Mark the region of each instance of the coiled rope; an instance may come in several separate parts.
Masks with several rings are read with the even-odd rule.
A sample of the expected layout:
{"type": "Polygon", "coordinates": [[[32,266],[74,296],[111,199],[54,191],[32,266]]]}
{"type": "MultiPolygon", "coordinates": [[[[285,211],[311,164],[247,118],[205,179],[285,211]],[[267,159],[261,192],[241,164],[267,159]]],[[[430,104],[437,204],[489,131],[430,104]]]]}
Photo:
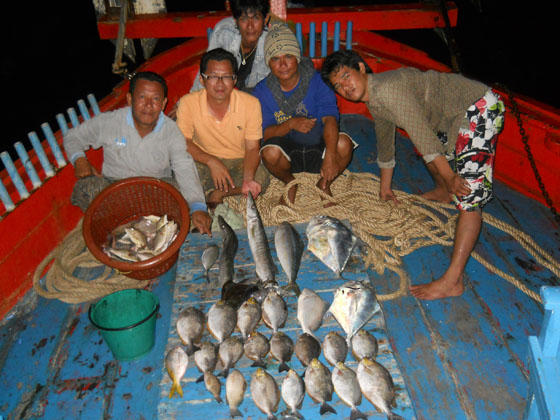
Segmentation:
{"type": "MultiPolygon", "coordinates": [[[[295,223],[308,222],[313,215],[322,214],[350,221],[355,234],[368,244],[369,248],[364,262],[367,269],[370,265],[380,276],[387,269],[396,273],[401,280],[396,292],[377,296],[381,300],[389,300],[407,294],[410,282],[408,275],[402,267],[402,258],[419,248],[436,244],[452,247],[458,213],[453,205],[432,202],[415,195],[400,191],[395,191],[399,204],[381,200],[378,195],[380,178],[370,173],[352,173],[346,170],[331,186],[333,197],[329,196],[315,186],[319,175],[298,173],[295,180],[286,185],[274,178],[267,190],[257,201],[260,214],[265,226],[277,225],[284,221],[295,223]],[[292,205],[277,205],[281,196],[288,202],[287,193],[291,186],[298,184],[296,203],[292,205]],[[329,207],[324,206],[328,203],[336,204],[329,207]]],[[[485,212],[483,218],[484,223],[503,231],[518,241],[521,246],[541,265],[560,278],[560,264],[528,235],[521,231],[485,212]]],[[[487,269],[505,279],[536,301],[542,303],[539,294],[528,288],[523,282],[493,265],[474,250],[471,255],[487,269]]],[[[225,202],[241,215],[246,213],[246,200],[238,197],[228,197],[225,202]]]]}

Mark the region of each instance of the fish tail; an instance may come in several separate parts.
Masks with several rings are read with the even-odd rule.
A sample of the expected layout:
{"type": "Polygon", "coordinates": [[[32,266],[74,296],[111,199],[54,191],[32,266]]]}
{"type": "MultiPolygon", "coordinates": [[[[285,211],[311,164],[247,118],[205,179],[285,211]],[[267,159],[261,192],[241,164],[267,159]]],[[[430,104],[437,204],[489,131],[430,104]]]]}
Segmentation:
{"type": "Polygon", "coordinates": [[[183,391],[179,382],[174,379],[173,378],[173,383],[171,389],[170,388],[169,398],[172,398],[173,395],[176,391],[182,398],[183,396],[183,391]]]}
{"type": "Polygon", "coordinates": [[[195,382],[195,383],[199,383],[204,381],[204,374],[202,374],[195,382]]]}
{"type": "Polygon", "coordinates": [[[290,368],[283,360],[278,367],[278,372],[289,371],[290,369],[290,368]]]}
{"type": "Polygon", "coordinates": [[[368,418],[367,416],[355,407],[354,406],[351,410],[350,420],[360,419],[364,419],[367,420],[368,418]]]}
{"type": "Polygon", "coordinates": [[[321,405],[320,410],[320,414],[323,415],[328,412],[330,412],[334,414],[337,414],[336,410],[330,406],[327,402],[323,402],[321,405]]]}
{"type": "Polygon", "coordinates": [[[265,362],[261,360],[257,360],[252,363],[251,367],[260,367],[264,369],[267,369],[266,364],[265,362]]]}
{"type": "Polygon", "coordinates": [[[221,397],[222,396],[216,395],[218,396],[215,396],[216,401],[219,403],[223,403],[223,401],[221,397]]]}
{"type": "Polygon", "coordinates": [[[387,419],[390,420],[404,420],[404,418],[397,414],[390,412],[392,413],[387,414],[387,419]]]}
{"type": "Polygon", "coordinates": [[[230,407],[230,417],[232,418],[239,417],[243,417],[243,415],[237,407],[230,407]]]}
{"type": "Polygon", "coordinates": [[[292,416],[298,418],[296,419],[304,420],[304,419],[303,415],[297,410],[295,409],[289,414],[292,416]]]}
{"type": "Polygon", "coordinates": [[[229,373],[229,367],[226,366],[218,375],[219,376],[221,375],[222,377],[227,378],[227,377],[229,373]]]}
{"type": "Polygon", "coordinates": [[[267,420],[277,420],[277,416],[272,413],[270,413],[269,415],[268,413],[267,420]]]}
{"type": "Polygon", "coordinates": [[[194,344],[187,346],[186,352],[188,356],[189,356],[193,355],[196,351],[200,350],[200,347],[194,344]]]}

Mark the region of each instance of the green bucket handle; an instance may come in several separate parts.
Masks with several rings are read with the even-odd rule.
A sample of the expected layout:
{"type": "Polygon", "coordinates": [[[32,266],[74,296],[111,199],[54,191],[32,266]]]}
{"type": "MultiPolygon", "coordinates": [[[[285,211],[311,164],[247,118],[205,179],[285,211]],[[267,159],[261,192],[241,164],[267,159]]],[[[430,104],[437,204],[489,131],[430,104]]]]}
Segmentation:
{"type": "Polygon", "coordinates": [[[92,320],[92,311],[96,304],[91,305],[88,311],[88,316],[91,323],[97,328],[104,331],[122,331],[134,328],[144,323],[158,312],[160,308],[160,303],[158,302],[155,307],[153,311],[145,318],[132,325],[126,327],[114,328],[108,328],[100,326],[92,320]]]}

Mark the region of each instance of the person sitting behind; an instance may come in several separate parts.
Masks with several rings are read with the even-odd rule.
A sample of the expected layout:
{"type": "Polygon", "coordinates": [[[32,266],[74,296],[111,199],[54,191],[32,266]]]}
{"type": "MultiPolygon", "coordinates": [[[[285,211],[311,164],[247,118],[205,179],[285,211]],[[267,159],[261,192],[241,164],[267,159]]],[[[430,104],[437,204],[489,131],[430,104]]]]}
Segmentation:
{"type": "MultiPolygon", "coordinates": [[[[265,41],[265,59],[271,70],[270,74],[255,87],[253,93],[260,101],[263,117],[263,144],[261,148],[261,158],[269,172],[286,184],[295,179],[293,174],[300,172],[319,173],[321,177],[316,185],[331,196],[330,185],[344,170],[350,162],[355,144],[347,134],[339,133],[338,124],[339,116],[335,94],[324,82],[310,59],[301,58],[300,48],[294,33],[285,24],[275,24],[270,29],[265,41]]],[[[288,200],[293,203],[296,196],[297,188],[295,184],[288,192],[288,200]]]]}
{"type": "Polygon", "coordinates": [[[326,58],[321,69],[323,78],[328,81],[338,94],[350,101],[365,103],[374,119],[380,172],[380,198],[398,203],[391,187],[392,176],[395,163],[395,135],[397,126],[405,129],[414,145],[422,155],[428,170],[435,182],[435,189],[421,195],[427,199],[447,203],[452,199],[460,211],[455,233],[454,245],[450,263],[442,277],[428,284],[416,285],[410,288],[412,295],[418,298],[430,300],[460,295],[464,292],[463,275],[466,264],[475,245],[481,228],[482,208],[493,196],[492,178],[497,138],[503,127],[505,107],[499,96],[484,84],[456,74],[405,68],[374,74],[360,55],[354,51],[346,50],[333,53],[326,58]],[[448,159],[454,160],[455,170],[450,165],[448,159]]]}
{"type": "Polygon", "coordinates": [[[74,172],[77,179],[70,201],[85,211],[95,196],[104,188],[114,181],[131,177],[142,176],[158,178],[168,182],[178,188],[187,202],[191,211],[192,225],[202,233],[210,233],[211,219],[207,212],[203,191],[195,167],[192,156],[188,153],[183,136],[175,123],[162,113],[167,101],[167,84],[161,76],[152,72],[139,72],[131,80],[127,97],[128,107],[100,114],[69,130],[64,136],[63,144],[70,161],[74,166],[74,172]],[[91,147],[103,149],[103,163],[101,173],[89,162],[84,152],[91,147]]]}
{"type": "Polygon", "coordinates": [[[180,100],[177,112],[177,124],[186,138],[188,149],[194,158],[203,187],[207,193],[207,202],[211,208],[217,206],[227,196],[251,193],[255,198],[269,183],[269,174],[260,162],[259,150],[262,137],[262,119],[259,101],[250,94],[234,89],[236,77],[236,59],[229,51],[219,48],[204,53],[200,65],[200,80],[204,89],[184,95],[180,100]]]}

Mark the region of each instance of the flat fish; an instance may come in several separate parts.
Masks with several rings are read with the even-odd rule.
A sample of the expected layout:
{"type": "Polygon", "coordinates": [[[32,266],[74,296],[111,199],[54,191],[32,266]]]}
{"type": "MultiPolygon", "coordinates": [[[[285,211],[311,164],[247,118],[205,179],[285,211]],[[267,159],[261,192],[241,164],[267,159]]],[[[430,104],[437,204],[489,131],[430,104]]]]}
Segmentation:
{"type": "Polygon", "coordinates": [[[205,271],[203,276],[206,278],[207,282],[209,282],[209,271],[216,262],[219,255],[219,250],[218,245],[212,244],[206,247],[203,252],[201,257],[201,261],[205,271]]]}
{"type": "Polygon", "coordinates": [[[237,313],[237,326],[241,333],[243,340],[245,341],[250,333],[254,331],[260,321],[262,313],[261,307],[259,303],[252,297],[247,300],[238,308],[237,313]]]}
{"type": "Polygon", "coordinates": [[[320,414],[323,415],[329,412],[336,414],[338,413],[327,402],[332,400],[333,389],[334,390],[331,377],[331,373],[328,368],[321,363],[317,358],[314,358],[307,367],[305,371],[304,382],[308,394],[315,403],[321,403],[320,414]]]}
{"type": "Polygon", "coordinates": [[[263,360],[270,351],[270,344],[267,338],[262,334],[258,332],[254,332],[249,335],[247,340],[244,344],[244,352],[246,356],[254,362],[250,367],[261,367],[266,369],[266,365],[263,360]]]}
{"type": "Polygon", "coordinates": [[[297,285],[296,280],[299,269],[304,248],[303,242],[300,236],[293,226],[287,222],[283,222],[276,228],[274,237],[276,253],[282,267],[287,276],[288,282],[287,288],[292,289],[296,295],[299,295],[300,291],[297,285]]]}
{"type": "Polygon", "coordinates": [[[328,267],[340,277],[354,249],[357,244],[364,244],[352,232],[351,230],[338,219],[329,216],[317,215],[312,217],[306,229],[306,233],[308,240],[308,249],[328,267]]]}
{"type": "Polygon", "coordinates": [[[238,240],[234,231],[220,214],[218,217],[218,222],[222,235],[222,251],[219,263],[219,283],[221,288],[227,281],[233,281],[234,277],[234,260],[238,247],[238,240]]]}
{"type": "Polygon", "coordinates": [[[202,374],[197,380],[196,383],[204,381],[204,373],[208,371],[211,372],[215,369],[218,359],[218,350],[214,344],[208,341],[200,342],[199,350],[194,353],[194,360],[197,367],[202,374]]]}
{"type": "Polygon", "coordinates": [[[183,397],[183,391],[180,382],[185,373],[188,366],[188,356],[184,350],[180,346],[176,346],[166,354],[165,365],[168,373],[173,382],[169,394],[170,399],[176,391],[181,397],[183,397]]]}
{"type": "Polygon", "coordinates": [[[297,311],[297,318],[302,328],[303,332],[313,335],[314,332],[321,326],[324,316],[330,305],[312,290],[305,287],[298,298],[297,311]]]}
{"type": "Polygon", "coordinates": [[[264,283],[271,282],[275,282],[276,267],[271,254],[268,241],[264,227],[255,202],[250,191],[247,197],[247,203],[246,220],[248,240],[252,255],[255,262],[256,273],[258,278],[264,283]]]}
{"type": "Polygon", "coordinates": [[[280,362],[278,369],[278,372],[286,371],[290,370],[286,362],[290,361],[294,351],[294,344],[291,338],[287,335],[280,331],[273,334],[270,340],[270,353],[272,357],[276,360],[280,362]]]}
{"type": "Polygon", "coordinates": [[[214,397],[218,403],[222,403],[223,401],[221,397],[221,384],[218,378],[211,372],[204,372],[204,380],[206,388],[214,397]]]}
{"type": "Polygon", "coordinates": [[[364,329],[360,329],[352,338],[351,343],[352,349],[352,353],[354,357],[358,362],[364,358],[375,359],[377,355],[378,351],[378,344],[377,340],[374,335],[373,335],[364,329]]]}
{"type": "Polygon", "coordinates": [[[218,352],[218,356],[223,368],[221,374],[223,377],[227,377],[229,373],[229,369],[234,367],[237,362],[242,356],[244,351],[243,344],[236,336],[232,336],[223,341],[219,347],[218,352]]]}
{"type": "Polygon", "coordinates": [[[250,386],[252,397],[255,404],[264,414],[267,414],[267,420],[278,419],[274,413],[277,411],[280,399],[280,392],[274,378],[265,370],[258,367],[252,376],[250,386]]]}
{"type": "Polygon", "coordinates": [[[311,335],[307,333],[302,333],[298,338],[296,342],[295,349],[295,353],[301,364],[306,368],[312,360],[319,357],[321,353],[321,346],[318,340],[311,335]]]}
{"type": "Polygon", "coordinates": [[[337,394],[344,404],[352,408],[351,409],[350,420],[363,419],[367,420],[367,416],[359,410],[356,407],[361,404],[362,394],[357,377],[353,370],[348,367],[342,362],[338,362],[334,368],[331,377],[334,389],[337,394]]]}
{"type": "Polygon", "coordinates": [[[230,418],[243,417],[242,413],[240,412],[238,407],[240,406],[243,400],[245,392],[247,388],[247,383],[242,373],[238,370],[234,368],[229,374],[226,381],[226,400],[229,406],[230,410],[230,418]]]}
{"type": "Polygon", "coordinates": [[[382,365],[374,360],[368,358],[364,358],[359,362],[356,374],[361,390],[366,399],[380,411],[386,414],[391,418],[396,418],[392,413],[392,408],[396,408],[396,403],[394,386],[392,378],[387,369],[382,365]]]}
{"type": "Polygon", "coordinates": [[[303,380],[298,373],[290,368],[282,383],[281,390],[281,395],[283,400],[290,411],[287,413],[295,418],[300,419],[304,419],[300,412],[297,410],[300,409],[305,396],[305,388],[303,380]]]}
{"type": "Polygon", "coordinates": [[[336,366],[340,362],[344,362],[346,359],[348,351],[348,347],[346,341],[341,335],[334,331],[331,331],[324,337],[322,345],[324,357],[331,366],[336,366]]]}
{"type": "Polygon", "coordinates": [[[332,314],[345,332],[348,346],[350,348],[352,337],[371,319],[374,314],[380,310],[380,307],[374,292],[370,285],[356,281],[349,281],[344,284],[335,291],[333,301],[328,311],[332,314]]]}
{"type": "Polygon", "coordinates": [[[199,348],[195,345],[201,338],[204,330],[205,316],[203,312],[195,307],[188,307],[179,314],[176,325],[178,335],[183,344],[187,346],[186,352],[190,356],[199,348]]]}
{"type": "Polygon", "coordinates": [[[287,306],[284,300],[274,289],[270,289],[262,304],[262,318],[264,323],[275,332],[277,332],[279,328],[283,327],[286,321],[288,314],[287,306]]]}
{"type": "Polygon", "coordinates": [[[236,326],[237,320],[237,313],[235,309],[222,300],[220,300],[211,306],[208,312],[208,317],[207,324],[209,332],[221,343],[231,335],[236,326]]]}

